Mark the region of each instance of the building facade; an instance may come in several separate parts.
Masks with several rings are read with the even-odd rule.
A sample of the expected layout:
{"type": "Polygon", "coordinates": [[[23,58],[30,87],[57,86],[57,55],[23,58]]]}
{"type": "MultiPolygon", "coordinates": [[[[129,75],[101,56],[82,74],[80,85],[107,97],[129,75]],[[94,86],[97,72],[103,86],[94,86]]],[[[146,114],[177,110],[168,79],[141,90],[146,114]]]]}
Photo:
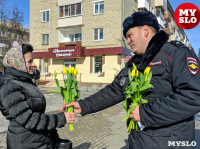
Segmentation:
{"type": "Polygon", "coordinates": [[[53,74],[54,70],[56,70],[58,74],[58,79],[62,81],[62,76],[61,72],[64,66],[69,67],[77,67],[79,71],[78,78],[82,85],[101,84],[109,84],[125,65],[125,61],[127,60],[127,56],[131,56],[131,51],[124,38],[122,32],[122,24],[124,19],[134,13],[132,12],[150,10],[156,15],[162,30],[163,28],[172,37],[172,25],[170,18],[174,16],[169,14],[174,12],[166,0],[98,0],[70,0],[66,1],[62,0],[30,0],[30,42],[34,48],[34,56],[36,65],[38,66],[42,76],[49,73],[53,74]]]}

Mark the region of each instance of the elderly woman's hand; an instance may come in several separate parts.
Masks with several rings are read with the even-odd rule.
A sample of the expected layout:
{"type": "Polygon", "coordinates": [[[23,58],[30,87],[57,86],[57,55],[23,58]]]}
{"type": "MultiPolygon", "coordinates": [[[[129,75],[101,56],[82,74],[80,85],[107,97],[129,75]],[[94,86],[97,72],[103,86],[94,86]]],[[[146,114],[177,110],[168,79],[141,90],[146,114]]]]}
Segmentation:
{"type": "Polygon", "coordinates": [[[74,123],[75,119],[75,114],[74,113],[64,112],[65,118],[66,118],[66,122],[67,124],[74,123]]]}

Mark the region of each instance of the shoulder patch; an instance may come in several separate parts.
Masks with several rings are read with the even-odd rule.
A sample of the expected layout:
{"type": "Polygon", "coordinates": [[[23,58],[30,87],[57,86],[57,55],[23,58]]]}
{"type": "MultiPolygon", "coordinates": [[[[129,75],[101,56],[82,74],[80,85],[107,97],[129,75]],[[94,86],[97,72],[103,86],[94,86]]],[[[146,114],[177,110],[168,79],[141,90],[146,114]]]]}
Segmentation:
{"type": "Polygon", "coordinates": [[[198,73],[199,69],[199,67],[198,63],[196,59],[192,57],[188,57],[186,58],[187,62],[187,66],[190,72],[190,73],[194,75],[198,73]]]}
{"type": "Polygon", "coordinates": [[[162,61],[160,60],[158,61],[153,61],[149,63],[149,66],[155,66],[163,64],[162,63],[162,61]]]}

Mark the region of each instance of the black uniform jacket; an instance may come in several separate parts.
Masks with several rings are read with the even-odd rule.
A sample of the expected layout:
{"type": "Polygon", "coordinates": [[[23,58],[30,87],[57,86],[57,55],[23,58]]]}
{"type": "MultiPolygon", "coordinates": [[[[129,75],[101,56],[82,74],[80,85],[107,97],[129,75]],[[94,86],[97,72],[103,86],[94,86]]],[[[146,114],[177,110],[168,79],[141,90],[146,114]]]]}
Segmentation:
{"type": "MultiPolygon", "coordinates": [[[[151,66],[152,76],[151,84],[155,87],[147,90],[146,94],[144,98],[148,100],[148,103],[141,105],[139,109],[141,120],[145,127],[145,128],[142,132],[140,129],[131,131],[129,138],[129,145],[130,149],[167,149],[172,147],[169,141],[190,141],[194,141],[195,135],[194,115],[200,111],[200,82],[199,61],[195,54],[181,43],[177,41],[167,42],[168,36],[164,31],[160,31],[152,38],[144,55],[142,56],[135,55],[127,64],[123,70],[118,74],[112,83],[93,95],[83,100],[79,101],[83,115],[99,111],[116,104],[124,100],[126,96],[124,93],[125,89],[128,84],[128,69],[132,70],[132,62],[136,64],[139,71],[143,72],[147,66],[151,66]],[[126,82],[123,82],[124,78],[126,82]]],[[[173,146],[173,148],[178,148],[181,146],[173,146]]],[[[194,147],[186,147],[190,149],[194,147]]]]}
{"type": "Polygon", "coordinates": [[[59,139],[55,129],[57,127],[63,127],[66,122],[65,118],[64,113],[52,114],[45,114],[46,103],[45,98],[38,88],[32,83],[32,76],[24,72],[15,69],[10,67],[7,67],[3,76],[1,76],[0,81],[1,86],[0,91],[0,109],[2,113],[10,122],[8,129],[7,136],[7,149],[43,149],[52,148],[53,143],[53,139],[59,139]]]}

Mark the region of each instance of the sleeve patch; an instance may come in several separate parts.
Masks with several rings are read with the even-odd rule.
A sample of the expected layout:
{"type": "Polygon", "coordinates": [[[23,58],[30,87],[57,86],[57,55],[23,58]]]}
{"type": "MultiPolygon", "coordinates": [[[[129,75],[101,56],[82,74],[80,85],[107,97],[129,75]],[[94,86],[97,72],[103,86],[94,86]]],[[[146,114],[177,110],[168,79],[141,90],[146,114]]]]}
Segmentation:
{"type": "Polygon", "coordinates": [[[196,59],[191,57],[188,57],[186,58],[187,62],[187,66],[190,72],[190,73],[194,75],[198,73],[199,69],[199,67],[198,63],[196,59]]]}

